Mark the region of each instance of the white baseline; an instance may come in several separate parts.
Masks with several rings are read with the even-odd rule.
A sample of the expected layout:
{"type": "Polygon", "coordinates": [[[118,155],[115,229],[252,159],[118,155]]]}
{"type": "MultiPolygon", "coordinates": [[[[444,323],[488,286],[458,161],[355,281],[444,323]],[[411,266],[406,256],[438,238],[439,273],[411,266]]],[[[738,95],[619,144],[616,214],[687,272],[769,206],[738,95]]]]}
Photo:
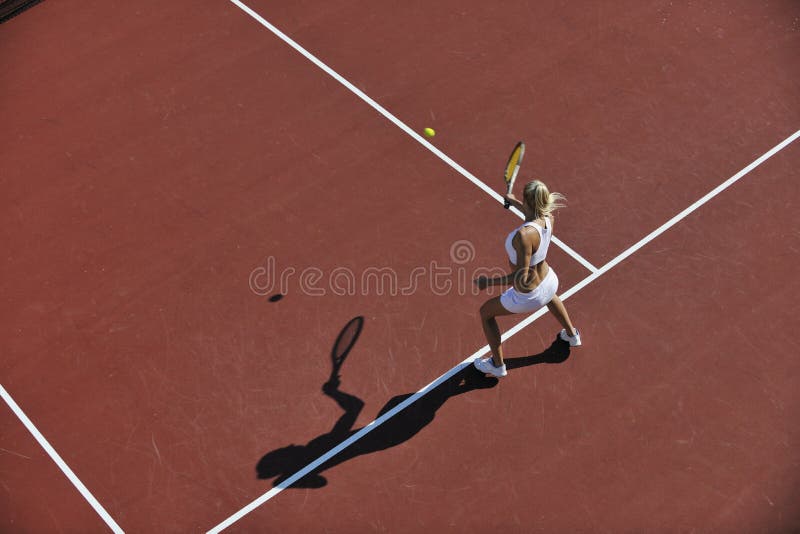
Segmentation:
{"type": "MultiPolygon", "coordinates": [[[[486,345],[392,409],[370,423],[349,438],[327,452],[281,483],[262,495],[216,526],[209,530],[207,534],[217,534],[274,497],[376,428],[470,364],[472,361],[489,353],[489,347],[486,345]]],[[[726,189],[795,140],[800,136],[800,129],[733,176],[718,186],[672,218],[561,295],[562,301],[567,299],[614,267],[726,189]]],[[[540,309],[504,333],[502,337],[504,342],[548,312],[546,307],[540,309]]]]}

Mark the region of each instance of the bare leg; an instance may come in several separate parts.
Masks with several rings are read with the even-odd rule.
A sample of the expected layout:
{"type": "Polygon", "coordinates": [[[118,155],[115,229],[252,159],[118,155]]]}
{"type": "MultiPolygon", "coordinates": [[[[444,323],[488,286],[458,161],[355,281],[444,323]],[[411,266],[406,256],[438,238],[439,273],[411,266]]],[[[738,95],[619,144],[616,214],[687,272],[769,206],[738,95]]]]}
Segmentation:
{"type": "Polygon", "coordinates": [[[556,318],[570,336],[574,336],[577,332],[572,324],[566,309],[561,300],[556,294],[547,305],[549,310],[556,318]]]}
{"type": "Polygon", "coordinates": [[[492,353],[494,365],[498,367],[503,365],[503,356],[501,342],[501,333],[495,317],[502,315],[508,315],[512,314],[501,305],[499,296],[486,301],[482,306],[480,310],[483,329],[488,343],[492,353]]]}

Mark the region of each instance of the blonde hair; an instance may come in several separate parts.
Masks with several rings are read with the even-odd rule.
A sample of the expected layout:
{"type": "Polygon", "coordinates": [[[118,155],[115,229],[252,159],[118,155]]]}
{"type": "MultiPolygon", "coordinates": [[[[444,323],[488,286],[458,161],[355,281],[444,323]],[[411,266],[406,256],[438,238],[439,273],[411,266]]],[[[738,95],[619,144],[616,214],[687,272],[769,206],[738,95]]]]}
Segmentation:
{"type": "Polygon", "coordinates": [[[539,180],[533,180],[525,185],[523,192],[523,197],[526,204],[534,210],[535,218],[551,216],[554,211],[565,206],[566,197],[560,193],[554,192],[551,193],[543,182],[539,180]]]}

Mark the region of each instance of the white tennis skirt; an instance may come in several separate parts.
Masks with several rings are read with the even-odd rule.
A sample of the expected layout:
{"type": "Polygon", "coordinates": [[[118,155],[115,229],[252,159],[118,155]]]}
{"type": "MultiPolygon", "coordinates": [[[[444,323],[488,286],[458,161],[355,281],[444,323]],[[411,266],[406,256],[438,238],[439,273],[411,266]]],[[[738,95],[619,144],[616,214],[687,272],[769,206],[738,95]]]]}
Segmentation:
{"type": "Polygon", "coordinates": [[[513,286],[509,288],[501,295],[500,300],[504,308],[510,312],[515,313],[523,313],[535,311],[549,303],[556,294],[559,282],[557,276],[551,267],[547,274],[540,284],[529,293],[519,293],[513,286]]]}

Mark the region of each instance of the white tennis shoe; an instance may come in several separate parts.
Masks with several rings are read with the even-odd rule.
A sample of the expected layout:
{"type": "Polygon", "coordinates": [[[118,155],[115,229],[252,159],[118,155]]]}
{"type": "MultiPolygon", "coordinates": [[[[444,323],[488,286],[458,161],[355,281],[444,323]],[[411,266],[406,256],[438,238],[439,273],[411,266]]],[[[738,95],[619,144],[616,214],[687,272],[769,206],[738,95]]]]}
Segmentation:
{"type": "Polygon", "coordinates": [[[483,359],[476,359],[474,362],[474,366],[480,371],[487,374],[490,374],[496,377],[502,377],[507,375],[507,369],[505,364],[499,367],[494,365],[491,357],[483,359]]]}
{"type": "Polygon", "coordinates": [[[577,346],[581,346],[581,340],[579,331],[576,328],[574,337],[567,334],[566,329],[562,329],[559,334],[559,338],[564,341],[569,343],[571,347],[577,346]]]}

